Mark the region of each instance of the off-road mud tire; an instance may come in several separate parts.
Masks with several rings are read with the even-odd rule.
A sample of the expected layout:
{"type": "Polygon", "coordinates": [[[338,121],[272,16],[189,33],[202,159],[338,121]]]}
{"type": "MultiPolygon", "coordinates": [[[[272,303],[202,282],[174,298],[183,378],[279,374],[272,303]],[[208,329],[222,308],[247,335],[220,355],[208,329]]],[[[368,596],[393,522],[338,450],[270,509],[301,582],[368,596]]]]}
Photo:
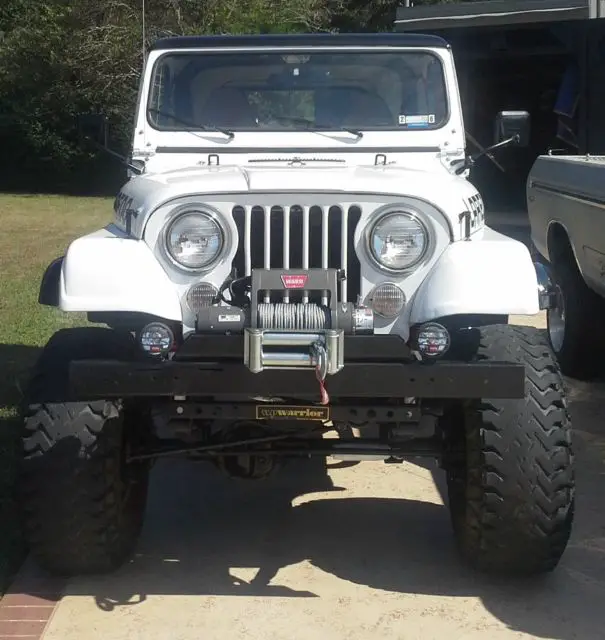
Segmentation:
{"type": "Polygon", "coordinates": [[[456,406],[447,416],[446,428],[453,448],[462,457],[447,467],[450,508],[454,531],[462,555],[474,567],[485,572],[506,575],[524,576],[552,571],[557,565],[568,543],[574,514],[574,460],[571,443],[571,427],[563,384],[559,369],[543,332],[532,328],[496,325],[479,328],[480,336],[477,360],[512,361],[524,364],[526,371],[526,397],[522,400],[486,400],[469,402],[456,406]]]}
{"type": "Polygon", "coordinates": [[[149,470],[146,464],[125,464],[125,452],[141,425],[142,415],[123,407],[118,401],[81,402],[70,399],[67,387],[69,361],[75,358],[112,358],[125,359],[133,357],[135,346],[129,335],[121,335],[109,329],[92,327],[63,330],[54,335],[45,348],[36,366],[27,395],[24,411],[23,455],[19,487],[24,532],[32,555],[41,566],[52,574],[66,576],[110,572],[123,564],[133,552],[140,533],[145,511],[149,470]]]}

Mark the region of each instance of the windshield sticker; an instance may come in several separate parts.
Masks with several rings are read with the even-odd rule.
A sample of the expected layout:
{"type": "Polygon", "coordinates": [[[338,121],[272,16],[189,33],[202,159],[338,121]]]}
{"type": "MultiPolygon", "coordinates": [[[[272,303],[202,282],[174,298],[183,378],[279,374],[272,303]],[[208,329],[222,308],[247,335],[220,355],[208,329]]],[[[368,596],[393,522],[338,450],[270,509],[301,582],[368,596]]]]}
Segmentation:
{"type": "Polygon", "coordinates": [[[427,127],[431,125],[435,124],[436,120],[435,114],[429,114],[425,115],[399,115],[399,124],[411,128],[420,128],[427,127]]]}

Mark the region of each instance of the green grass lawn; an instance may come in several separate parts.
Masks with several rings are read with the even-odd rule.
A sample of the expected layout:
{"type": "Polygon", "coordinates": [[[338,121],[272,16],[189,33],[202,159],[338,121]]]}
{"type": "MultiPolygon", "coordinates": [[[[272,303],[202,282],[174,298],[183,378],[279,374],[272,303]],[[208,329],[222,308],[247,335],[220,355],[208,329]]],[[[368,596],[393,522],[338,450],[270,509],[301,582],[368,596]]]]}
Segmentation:
{"type": "Polygon", "coordinates": [[[18,566],[25,552],[16,520],[16,512],[13,494],[20,425],[17,410],[31,365],[35,361],[40,349],[57,329],[68,326],[85,324],[85,314],[67,314],[38,304],[39,284],[45,268],[56,257],[62,255],[72,239],[108,224],[112,216],[112,199],[94,198],[73,198],[57,196],[0,195],[0,221],[2,228],[0,239],[0,326],[2,330],[0,338],[0,524],[0,595],[7,585],[11,574],[18,566]]]}

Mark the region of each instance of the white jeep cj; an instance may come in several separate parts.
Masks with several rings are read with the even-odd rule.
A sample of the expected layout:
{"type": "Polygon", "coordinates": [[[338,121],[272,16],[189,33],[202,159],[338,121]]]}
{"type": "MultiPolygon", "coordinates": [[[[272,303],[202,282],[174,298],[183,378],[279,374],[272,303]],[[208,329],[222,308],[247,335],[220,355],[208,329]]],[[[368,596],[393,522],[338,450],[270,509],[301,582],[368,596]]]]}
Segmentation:
{"type": "MultiPolygon", "coordinates": [[[[54,573],[71,574],[112,570],[130,557],[144,516],[149,469],[153,459],[177,455],[210,462],[239,478],[266,478],[280,459],[317,456],[396,463],[418,457],[435,457],[447,475],[453,529],[463,555],[478,569],[503,573],[530,574],[554,569],[564,551],[572,526],[574,493],[570,425],[561,377],[548,344],[537,330],[508,325],[508,314],[537,314],[550,297],[526,246],[485,226],[483,199],[467,178],[470,164],[451,47],[438,37],[406,34],[322,35],[187,37],[160,40],[151,48],[141,83],[128,180],[115,200],[115,221],[75,242],[44,273],[39,302],[70,312],[85,312],[97,326],[59,331],[44,349],[29,388],[25,419],[22,500],[30,546],[39,563],[54,573]]],[[[495,147],[527,143],[528,113],[501,112],[497,117],[495,147]]]]}

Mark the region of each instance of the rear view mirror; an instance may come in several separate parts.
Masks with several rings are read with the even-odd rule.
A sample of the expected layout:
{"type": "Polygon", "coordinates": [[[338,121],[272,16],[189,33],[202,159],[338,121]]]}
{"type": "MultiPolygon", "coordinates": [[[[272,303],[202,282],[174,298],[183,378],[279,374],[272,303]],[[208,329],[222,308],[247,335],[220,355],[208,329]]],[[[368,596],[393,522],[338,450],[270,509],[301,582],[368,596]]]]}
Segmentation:
{"type": "Polygon", "coordinates": [[[136,175],[140,175],[144,172],[145,166],[140,160],[136,163],[130,162],[128,158],[110,148],[108,143],[109,137],[108,117],[100,112],[95,114],[78,114],[77,119],[77,123],[79,139],[81,144],[85,141],[90,143],[95,147],[118,159],[136,175]]]}
{"type": "Polygon", "coordinates": [[[105,114],[78,114],[77,119],[78,131],[80,139],[88,139],[107,148],[108,136],[108,120],[105,114]]]}
{"type": "Polygon", "coordinates": [[[496,118],[495,137],[494,144],[499,144],[509,140],[511,145],[525,147],[529,146],[530,130],[530,122],[531,118],[529,112],[525,111],[501,111],[496,118]]]}

